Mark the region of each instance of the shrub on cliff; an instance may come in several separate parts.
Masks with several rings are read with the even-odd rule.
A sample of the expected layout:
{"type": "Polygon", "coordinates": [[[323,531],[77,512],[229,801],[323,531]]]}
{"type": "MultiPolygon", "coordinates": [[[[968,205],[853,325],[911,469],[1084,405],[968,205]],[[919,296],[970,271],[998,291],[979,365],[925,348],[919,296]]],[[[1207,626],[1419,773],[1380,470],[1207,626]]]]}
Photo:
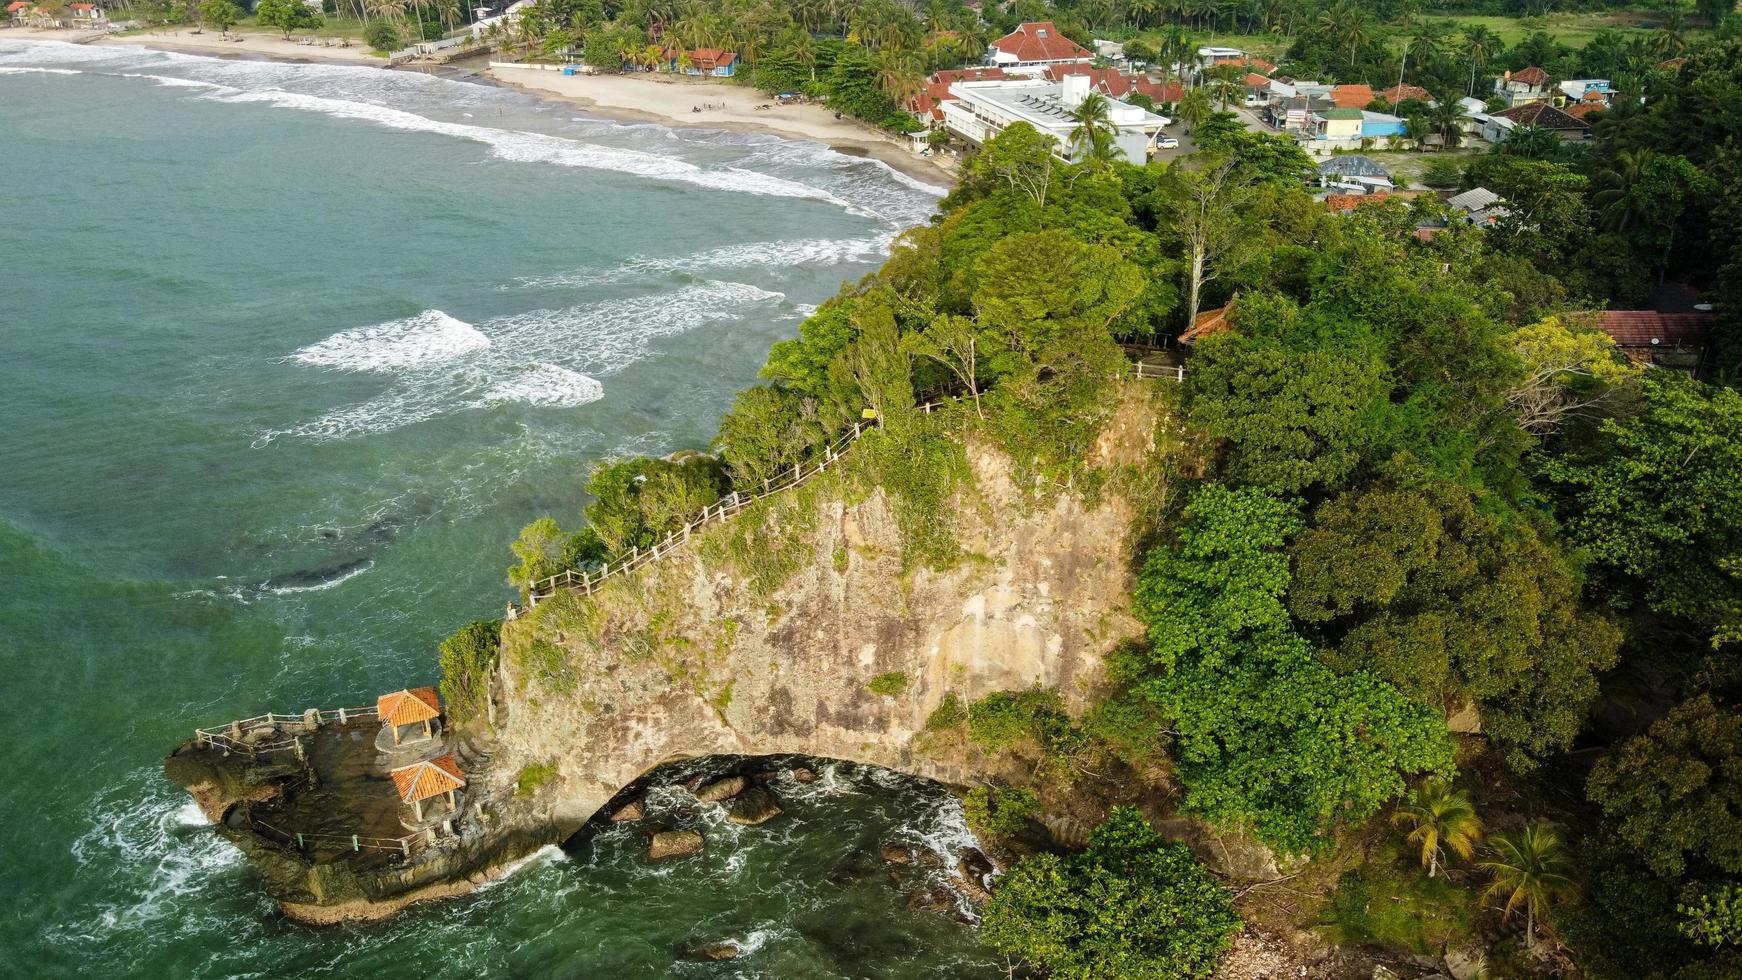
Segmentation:
{"type": "Polygon", "coordinates": [[[1008,838],[1020,834],[1027,826],[1029,820],[1039,812],[1039,799],[1034,790],[1026,788],[998,789],[987,787],[975,787],[964,797],[964,812],[967,823],[976,834],[987,837],[1008,838]]]}
{"type": "Polygon", "coordinates": [[[1185,845],[1161,838],[1135,809],[1118,807],[1107,822],[1094,831],[1085,852],[1065,857],[1045,853],[1022,859],[1000,883],[985,913],[981,934],[988,943],[1059,980],[1164,980],[1208,976],[1241,923],[1229,892],[1214,881],[1185,845]]]}
{"type": "Polygon", "coordinates": [[[440,648],[441,694],[446,714],[451,723],[461,723],[476,715],[482,708],[488,693],[488,680],[499,647],[501,622],[479,620],[466,626],[442,642],[440,648]]]}

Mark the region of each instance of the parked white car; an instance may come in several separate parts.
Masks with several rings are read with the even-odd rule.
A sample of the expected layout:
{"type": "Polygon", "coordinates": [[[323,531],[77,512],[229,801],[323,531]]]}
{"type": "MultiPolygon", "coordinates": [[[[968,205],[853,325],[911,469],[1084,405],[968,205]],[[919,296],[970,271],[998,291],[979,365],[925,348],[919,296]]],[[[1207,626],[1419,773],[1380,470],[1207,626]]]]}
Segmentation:
{"type": "Polygon", "coordinates": [[[1155,145],[1158,150],[1176,149],[1180,146],[1179,141],[1176,137],[1162,135],[1157,137],[1155,145]]]}

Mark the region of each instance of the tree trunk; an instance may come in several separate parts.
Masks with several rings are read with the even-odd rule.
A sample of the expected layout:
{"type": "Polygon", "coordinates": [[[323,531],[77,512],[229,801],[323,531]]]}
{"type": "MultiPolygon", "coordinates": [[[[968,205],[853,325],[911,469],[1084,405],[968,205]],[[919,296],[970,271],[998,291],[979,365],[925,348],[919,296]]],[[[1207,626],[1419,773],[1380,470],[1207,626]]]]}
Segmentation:
{"type": "Polygon", "coordinates": [[[1192,256],[1188,316],[1185,328],[1190,329],[1195,323],[1198,313],[1205,255],[1202,247],[1194,246],[1192,256]]]}

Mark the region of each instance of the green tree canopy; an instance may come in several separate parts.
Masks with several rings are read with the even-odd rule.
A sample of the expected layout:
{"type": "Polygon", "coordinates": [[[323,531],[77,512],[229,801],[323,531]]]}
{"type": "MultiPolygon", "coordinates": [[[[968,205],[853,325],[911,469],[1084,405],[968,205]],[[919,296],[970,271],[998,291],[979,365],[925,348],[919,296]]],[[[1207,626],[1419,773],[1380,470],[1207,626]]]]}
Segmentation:
{"type": "Polygon", "coordinates": [[[1733,874],[1742,873],[1742,714],[1702,694],[1680,705],[1651,727],[1648,734],[1632,738],[1605,754],[1593,768],[1587,784],[1588,797],[1600,806],[1614,833],[1661,875],[1680,876],[1691,862],[1733,874]]]}
{"type": "Polygon", "coordinates": [[[1061,980],[1170,980],[1208,976],[1241,923],[1228,891],[1214,881],[1185,845],[1161,838],[1134,808],[1116,807],[1109,820],[1094,831],[1086,851],[1066,857],[1042,854],[1025,858],[1001,880],[986,911],[981,932],[987,943],[1061,980]]]}

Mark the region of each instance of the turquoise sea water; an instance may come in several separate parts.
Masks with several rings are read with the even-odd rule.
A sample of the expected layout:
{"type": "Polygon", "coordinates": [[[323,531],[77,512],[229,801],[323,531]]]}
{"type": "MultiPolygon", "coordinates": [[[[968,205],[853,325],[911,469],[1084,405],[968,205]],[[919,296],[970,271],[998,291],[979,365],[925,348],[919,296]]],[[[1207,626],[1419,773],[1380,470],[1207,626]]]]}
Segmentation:
{"type": "Polygon", "coordinates": [[[991,961],[970,930],[906,908],[875,866],[875,843],[889,837],[959,840],[960,810],[935,788],[842,766],[765,832],[722,833],[704,860],[647,871],[626,834],[544,856],[487,891],[368,927],[312,931],[279,920],[241,859],[160,775],[160,757],[195,726],[265,711],[367,703],[377,692],[433,679],[435,643],[462,623],[500,611],[507,543],[521,524],[545,512],[574,523],[587,464],[610,454],[704,446],[736,390],[752,382],[770,342],[792,334],[808,307],[875,266],[900,228],[924,219],[937,197],[875,163],[772,137],[607,123],[492,87],[377,69],[217,60],[137,50],[0,42],[0,260],[0,743],[8,756],[0,814],[0,975],[37,976],[941,976],[990,975],[991,961]],[[755,952],[719,965],[679,961],[685,943],[743,939],[755,952]]]}

